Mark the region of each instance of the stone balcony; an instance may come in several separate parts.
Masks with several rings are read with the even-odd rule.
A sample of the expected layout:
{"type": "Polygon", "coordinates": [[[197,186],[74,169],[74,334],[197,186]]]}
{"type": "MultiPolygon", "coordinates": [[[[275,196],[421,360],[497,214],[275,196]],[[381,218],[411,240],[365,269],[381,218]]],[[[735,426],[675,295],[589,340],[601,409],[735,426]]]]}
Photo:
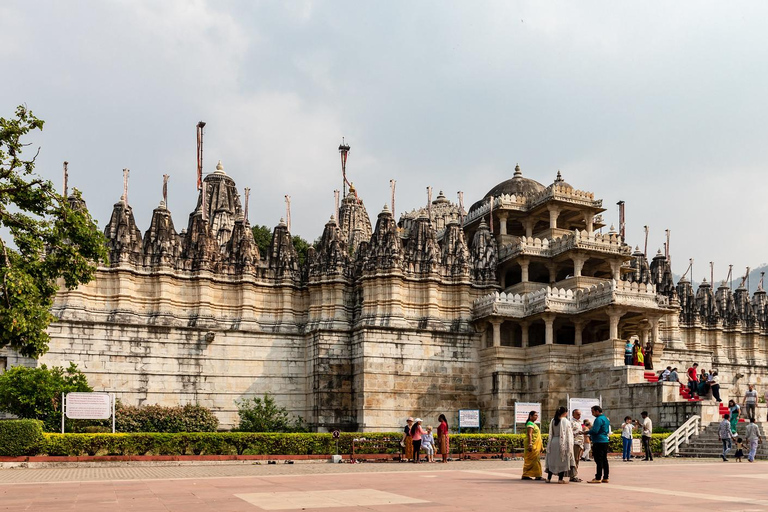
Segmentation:
{"type": "Polygon", "coordinates": [[[492,316],[514,318],[522,318],[546,312],[570,315],[576,315],[599,308],[612,305],[651,310],[658,310],[664,301],[664,297],[658,296],[653,285],[610,280],[585,289],[568,289],[548,286],[537,291],[521,294],[504,293],[494,292],[473,302],[473,318],[478,319],[492,316]]]}
{"type": "Polygon", "coordinates": [[[585,231],[574,230],[555,239],[543,238],[533,238],[521,237],[516,241],[500,248],[498,259],[500,263],[516,257],[529,256],[536,256],[544,258],[551,258],[571,250],[583,250],[610,255],[631,256],[631,248],[621,242],[621,238],[614,234],[589,233],[585,231]]]}

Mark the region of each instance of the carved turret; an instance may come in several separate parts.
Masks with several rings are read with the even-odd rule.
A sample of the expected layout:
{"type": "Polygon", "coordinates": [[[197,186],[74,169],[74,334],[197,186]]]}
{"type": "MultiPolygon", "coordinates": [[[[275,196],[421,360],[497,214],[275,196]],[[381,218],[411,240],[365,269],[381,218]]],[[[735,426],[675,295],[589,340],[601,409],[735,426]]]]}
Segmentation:
{"type": "Polygon", "coordinates": [[[734,293],[734,308],[736,314],[744,327],[753,327],[755,323],[755,315],[750,302],[749,292],[745,286],[741,284],[734,293]]]}
{"type": "MultiPolygon", "coordinates": [[[[236,220],[243,217],[243,213],[238,192],[234,180],[225,173],[220,160],[216,167],[216,171],[205,178],[207,220],[219,246],[223,248],[229,240],[236,220]]],[[[202,198],[200,194],[198,201],[198,208],[201,208],[202,198]]]]}
{"type": "Polygon", "coordinates": [[[413,225],[404,252],[404,270],[407,272],[421,274],[428,274],[436,271],[439,260],[439,248],[437,244],[435,233],[429,218],[425,214],[419,217],[413,225]]]}
{"type": "Polygon", "coordinates": [[[714,295],[710,284],[705,278],[700,285],[696,293],[694,309],[698,315],[699,319],[704,323],[708,325],[715,325],[719,320],[719,313],[716,307],[714,295]]]}
{"type": "Polygon", "coordinates": [[[635,251],[632,255],[632,259],[630,262],[630,267],[633,271],[626,274],[622,278],[627,281],[648,284],[651,280],[651,274],[647,259],[642,251],[641,251],[636,247],[635,251]]]}
{"type": "Polygon", "coordinates": [[[679,300],[680,308],[681,308],[679,318],[681,323],[690,325],[695,323],[698,317],[696,307],[695,299],[692,285],[684,275],[679,281],[676,289],[679,300]]]}
{"type": "Polygon", "coordinates": [[[755,318],[758,325],[762,330],[768,329],[768,296],[760,284],[752,299],[752,308],[755,315],[755,318]]]}
{"type": "Polygon", "coordinates": [[[162,200],[161,204],[154,210],[150,226],[144,236],[143,246],[144,266],[175,266],[181,251],[181,242],[178,235],[175,230],[170,212],[162,200]]]}
{"type": "Polygon", "coordinates": [[[723,321],[723,327],[733,327],[739,320],[735,306],[732,293],[724,281],[722,282],[715,295],[715,302],[720,317],[723,321]]]}
{"type": "Polygon", "coordinates": [[[187,231],[182,233],[182,240],[181,267],[185,270],[206,270],[215,271],[218,269],[220,257],[220,250],[218,242],[216,238],[211,231],[208,222],[203,219],[202,209],[198,200],[198,208],[190,215],[187,231]]]}
{"type": "Polygon", "coordinates": [[[277,278],[288,277],[295,278],[299,277],[299,260],[298,255],[293,245],[291,236],[284,219],[280,219],[279,225],[274,228],[268,261],[269,267],[277,278]]]}
{"type": "Polygon", "coordinates": [[[463,230],[457,220],[453,220],[448,222],[442,239],[440,260],[443,274],[447,277],[469,277],[469,253],[465,242],[463,230]]]}
{"type": "Polygon", "coordinates": [[[254,239],[250,225],[244,218],[239,218],[234,222],[232,233],[225,250],[224,263],[228,271],[232,273],[239,273],[250,272],[257,266],[260,259],[259,251],[254,239]]]}
{"type": "Polygon", "coordinates": [[[330,219],[326,224],[320,241],[316,250],[310,259],[309,270],[310,277],[321,277],[325,275],[331,276],[344,275],[349,265],[350,259],[346,244],[341,240],[339,228],[334,217],[332,215],[330,219]]]}
{"type": "Polygon", "coordinates": [[[122,199],[114,204],[113,211],[109,222],[106,226],[104,232],[107,242],[109,261],[112,266],[116,266],[122,263],[128,263],[136,265],[141,265],[143,261],[142,252],[142,241],[141,234],[135,222],[131,207],[122,199]]]}
{"type": "Polygon", "coordinates": [[[496,243],[485,221],[481,221],[480,225],[475,233],[471,250],[472,277],[475,282],[485,284],[496,283],[497,253],[496,243]]]}
{"type": "Polygon", "coordinates": [[[354,186],[352,185],[347,196],[343,199],[339,208],[339,220],[340,240],[346,244],[350,249],[351,254],[355,253],[358,247],[361,242],[370,240],[372,232],[370,219],[362,201],[357,195],[354,186]]]}
{"type": "Polygon", "coordinates": [[[372,271],[383,269],[401,268],[403,257],[403,253],[401,243],[393,217],[387,205],[385,205],[378,217],[376,227],[366,250],[365,270],[372,271]]]}
{"type": "Polygon", "coordinates": [[[652,261],[650,267],[651,282],[656,286],[657,293],[672,298],[676,295],[674,281],[669,263],[669,262],[659,249],[652,261]]]}

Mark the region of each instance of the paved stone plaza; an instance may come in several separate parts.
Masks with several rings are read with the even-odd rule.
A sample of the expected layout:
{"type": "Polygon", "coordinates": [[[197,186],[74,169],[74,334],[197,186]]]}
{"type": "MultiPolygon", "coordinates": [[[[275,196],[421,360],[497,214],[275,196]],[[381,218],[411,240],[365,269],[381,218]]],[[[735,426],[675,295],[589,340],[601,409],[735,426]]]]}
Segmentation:
{"type": "MultiPolygon", "coordinates": [[[[0,469],[0,511],[45,511],[49,510],[108,511],[140,510],[144,512],[167,511],[257,512],[261,510],[349,511],[366,510],[394,512],[404,510],[467,511],[580,509],[585,510],[667,510],[695,506],[696,510],[768,511],[768,464],[686,460],[660,460],[653,463],[611,463],[611,484],[589,485],[585,483],[562,485],[520,481],[521,462],[484,461],[413,465],[389,464],[334,465],[328,464],[265,465],[218,465],[36,469],[0,469]]],[[[582,476],[586,477],[595,469],[593,464],[583,463],[582,476]]]]}

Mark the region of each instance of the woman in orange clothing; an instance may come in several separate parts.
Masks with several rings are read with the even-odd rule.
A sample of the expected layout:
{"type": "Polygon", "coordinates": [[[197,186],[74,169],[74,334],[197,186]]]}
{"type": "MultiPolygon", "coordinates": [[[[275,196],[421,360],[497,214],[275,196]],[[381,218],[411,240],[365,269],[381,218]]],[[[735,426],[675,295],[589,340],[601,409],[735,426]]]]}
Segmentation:
{"type": "Polygon", "coordinates": [[[403,433],[403,437],[400,444],[403,448],[403,454],[400,460],[407,462],[413,459],[413,444],[411,434],[411,429],[413,425],[413,418],[409,417],[407,420],[407,424],[404,428],[403,433]]]}
{"type": "Polygon", "coordinates": [[[440,414],[438,419],[440,423],[437,430],[438,436],[438,444],[439,448],[442,458],[442,462],[447,463],[448,454],[450,450],[449,441],[449,430],[447,420],[444,414],[440,414]]]}

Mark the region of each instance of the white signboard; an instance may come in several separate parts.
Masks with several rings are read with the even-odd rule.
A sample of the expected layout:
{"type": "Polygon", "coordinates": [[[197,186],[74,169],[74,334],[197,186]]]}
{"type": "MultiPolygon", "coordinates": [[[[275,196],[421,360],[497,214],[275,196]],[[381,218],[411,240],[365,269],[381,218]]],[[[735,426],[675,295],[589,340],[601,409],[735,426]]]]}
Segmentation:
{"type": "Polygon", "coordinates": [[[459,410],[459,428],[480,428],[480,410],[459,410]]]}
{"type": "Polygon", "coordinates": [[[515,402],[515,423],[526,423],[530,412],[534,411],[538,412],[538,418],[536,422],[537,423],[541,424],[541,403],[537,403],[515,402]]]}
{"type": "Polygon", "coordinates": [[[641,440],[636,438],[633,438],[632,443],[632,453],[642,453],[643,449],[641,444],[641,440]]]}
{"type": "Polygon", "coordinates": [[[66,394],[66,417],[70,419],[109,419],[112,415],[112,398],[110,394],[106,393],[96,393],[76,392],[66,394]]]}
{"type": "Polygon", "coordinates": [[[569,398],[568,416],[570,417],[573,410],[578,409],[581,413],[581,421],[588,420],[592,423],[595,421],[590,408],[595,405],[600,405],[600,399],[596,398],[569,398]]]}

